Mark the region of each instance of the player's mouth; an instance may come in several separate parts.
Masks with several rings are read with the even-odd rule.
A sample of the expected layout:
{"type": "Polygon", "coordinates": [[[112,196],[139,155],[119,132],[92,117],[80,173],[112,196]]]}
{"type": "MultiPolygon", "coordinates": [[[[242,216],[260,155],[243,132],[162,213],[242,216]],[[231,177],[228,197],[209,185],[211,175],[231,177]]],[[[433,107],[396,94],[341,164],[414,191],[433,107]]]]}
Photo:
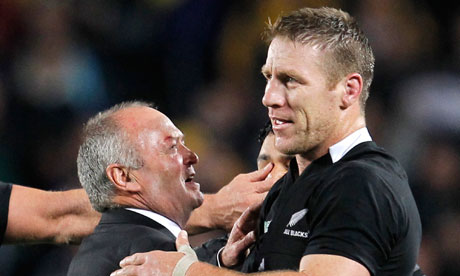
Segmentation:
{"type": "Polygon", "coordinates": [[[271,118],[272,122],[272,127],[274,131],[279,130],[285,129],[293,124],[293,121],[285,119],[274,117],[271,118]]]}

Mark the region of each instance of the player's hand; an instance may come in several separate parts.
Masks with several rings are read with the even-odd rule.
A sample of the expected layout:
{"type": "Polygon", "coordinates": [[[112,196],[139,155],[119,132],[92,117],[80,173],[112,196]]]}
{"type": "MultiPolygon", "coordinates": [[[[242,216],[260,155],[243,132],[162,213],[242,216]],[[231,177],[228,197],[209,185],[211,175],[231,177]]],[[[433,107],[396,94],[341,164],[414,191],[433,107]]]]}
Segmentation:
{"type": "Polygon", "coordinates": [[[260,170],[245,174],[240,174],[233,179],[230,183],[225,186],[214,195],[213,196],[213,217],[216,219],[215,226],[230,232],[235,222],[249,206],[261,204],[269,191],[277,179],[267,177],[273,169],[273,164],[269,164],[260,170]]]}
{"type": "Polygon", "coordinates": [[[255,242],[255,229],[257,225],[257,220],[259,215],[261,204],[254,205],[248,208],[236,222],[233,227],[231,232],[227,243],[221,254],[221,258],[222,264],[226,267],[230,267],[234,266],[238,264],[244,259],[246,250],[255,242]]]}
{"type": "MultiPolygon", "coordinates": [[[[171,275],[178,262],[184,255],[184,253],[178,252],[151,251],[146,253],[137,253],[131,256],[124,258],[120,263],[120,269],[112,273],[111,276],[153,276],[151,275],[162,276],[171,275]]],[[[176,248],[180,248],[183,246],[189,246],[187,234],[185,231],[181,231],[176,241],[176,248]]]]}

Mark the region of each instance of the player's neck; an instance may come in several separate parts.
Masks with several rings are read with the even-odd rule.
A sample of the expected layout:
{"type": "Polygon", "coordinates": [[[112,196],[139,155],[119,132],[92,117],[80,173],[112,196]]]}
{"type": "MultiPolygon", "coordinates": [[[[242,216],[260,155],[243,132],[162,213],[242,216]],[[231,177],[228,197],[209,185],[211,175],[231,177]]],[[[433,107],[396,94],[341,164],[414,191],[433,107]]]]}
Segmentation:
{"type": "Polygon", "coordinates": [[[296,155],[296,163],[297,161],[299,176],[305,170],[312,161],[311,161],[307,158],[304,157],[300,155],[296,155]]]}

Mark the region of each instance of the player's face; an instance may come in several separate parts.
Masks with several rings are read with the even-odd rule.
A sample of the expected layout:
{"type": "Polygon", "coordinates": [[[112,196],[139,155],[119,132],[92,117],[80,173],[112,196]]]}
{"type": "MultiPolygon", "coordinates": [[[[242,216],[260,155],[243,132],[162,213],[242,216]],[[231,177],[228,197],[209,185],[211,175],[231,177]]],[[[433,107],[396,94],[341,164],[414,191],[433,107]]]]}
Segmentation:
{"type": "Polygon", "coordinates": [[[275,145],[277,149],[286,154],[309,154],[321,151],[328,147],[329,139],[333,139],[333,131],[340,120],[339,107],[340,96],[336,87],[329,87],[326,74],[320,66],[324,53],[318,49],[292,41],[284,37],[276,37],[272,42],[269,48],[266,63],[262,68],[262,72],[267,80],[264,96],[262,102],[268,109],[268,114],[271,120],[275,137],[275,145]]]}
{"type": "Polygon", "coordinates": [[[287,155],[282,153],[275,148],[275,137],[273,133],[269,133],[265,138],[261,148],[257,160],[257,165],[259,170],[264,167],[268,164],[273,162],[274,166],[268,177],[272,177],[276,179],[276,180],[280,178],[287,172],[289,167],[289,163],[293,156],[287,155]]]}

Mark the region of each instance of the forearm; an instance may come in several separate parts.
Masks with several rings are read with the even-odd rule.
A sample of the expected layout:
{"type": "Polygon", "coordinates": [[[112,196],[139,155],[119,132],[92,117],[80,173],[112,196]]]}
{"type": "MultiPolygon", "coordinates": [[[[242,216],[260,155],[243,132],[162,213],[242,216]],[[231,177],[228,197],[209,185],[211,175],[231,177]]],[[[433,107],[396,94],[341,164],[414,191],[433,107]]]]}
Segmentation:
{"type": "Polygon", "coordinates": [[[263,272],[246,274],[239,272],[231,270],[210,265],[202,262],[198,262],[191,265],[187,271],[186,276],[212,276],[216,275],[223,276],[227,276],[250,275],[264,275],[268,276],[272,275],[285,276],[305,276],[305,274],[299,272],[291,271],[279,271],[263,272]]]}
{"type": "Polygon", "coordinates": [[[240,203],[244,201],[236,203],[235,199],[225,198],[225,194],[206,194],[203,204],[192,212],[190,219],[189,219],[185,228],[189,234],[197,234],[214,229],[221,229],[230,232],[235,222],[246,208],[251,205],[248,203],[240,203]]]}
{"type": "Polygon", "coordinates": [[[55,226],[56,233],[53,236],[53,242],[58,243],[79,243],[81,239],[91,234],[98,223],[100,219],[101,215],[92,208],[88,198],[83,189],[77,189],[61,192],[49,193],[50,201],[57,202],[53,209],[49,209],[47,217],[55,226]]]}
{"type": "Polygon", "coordinates": [[[91,233],[100,218],[100,214],[93,210],[85,193],[82,189],[60,192],[50,192],[18,185],[14,185],[11,194],[7,228],[5,235],[5,243],[46,242],[60,243],[79,242],[81,238],[91,233]]]}
{"type": "Polygon", "coordinates": [[[212,229],[222,229],[230,233],[234,223],[249,206],[260,204],[264,199],[266,194],[275,181],[271,179],[264,180],[273,167],[270,165],[261,170],[246,174],[241,174],[235,177],[230,183],[226,185],[215,194],[210,194],[206,195],[203,204],[193,212],[187,224],[186,229],[190,234],[195,234],[212,229]]]}
{"type": "Polygon", "coordinates": [[[230,231],[237,216],[235,216],[232,204],[221,199],[220,194],[205,194],[203,204],[198,208],[193,211],[190,218],[187,223],[185,231],[186,229],[189,234],[197,234],[214,229],[222,229],[228,232],[230,231]]]}
{"type": "Polygon", "coordinates": [[[201,233],[212,229],[216,227],[212,220],[212,214],[211,214],[214,202],[213,195],[205,194],[203,204],[198,208],[193,211],[186,225],[185,229],[188,233],[192,235],[201,233]]]}

